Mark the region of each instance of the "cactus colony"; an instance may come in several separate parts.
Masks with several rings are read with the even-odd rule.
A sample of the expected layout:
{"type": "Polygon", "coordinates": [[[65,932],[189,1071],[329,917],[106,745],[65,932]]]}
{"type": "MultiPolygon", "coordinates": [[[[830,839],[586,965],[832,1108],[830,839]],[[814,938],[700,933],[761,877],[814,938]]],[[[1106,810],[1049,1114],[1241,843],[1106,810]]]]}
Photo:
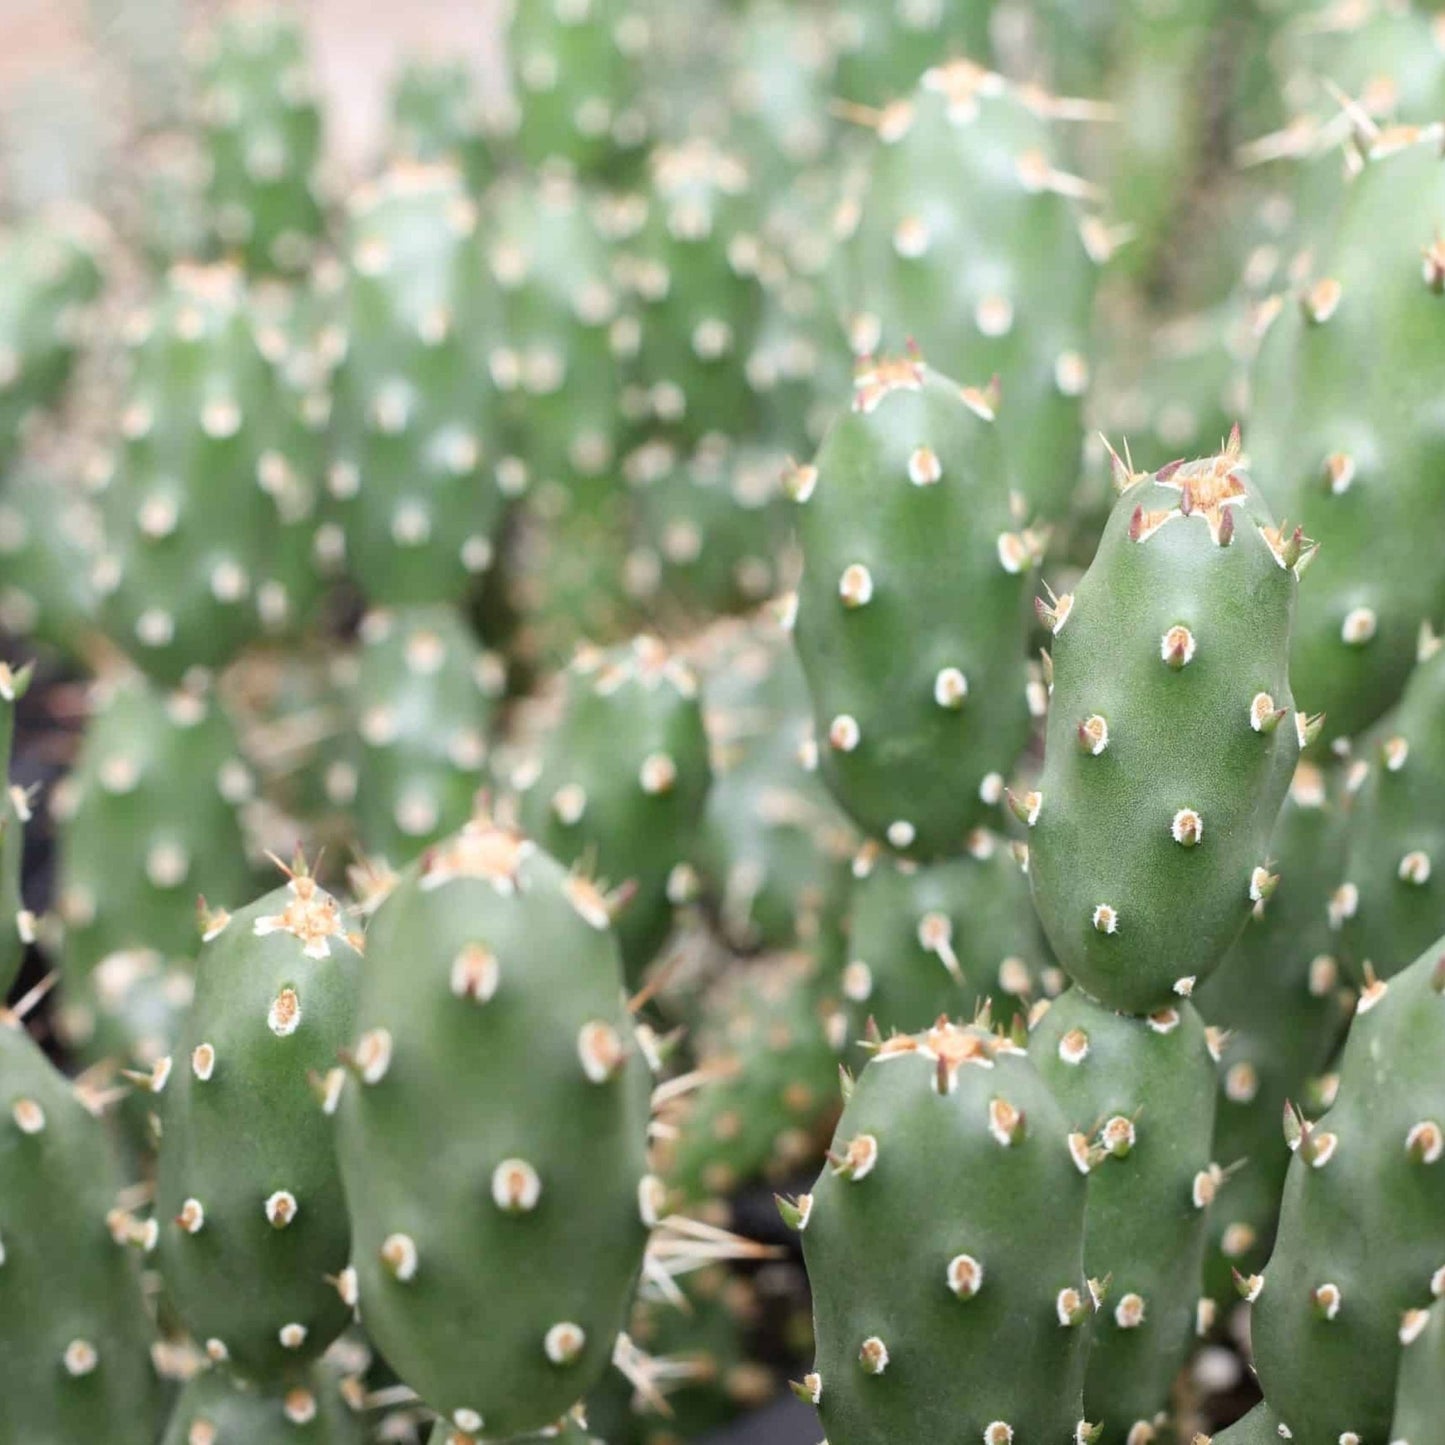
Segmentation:
{"type": "Polygon", "coordinates": [[[136,139],[123,188],[18,217],[0,245],[0,1441],[42,1445],[680,1443],[772,1400],[786,1371],[832,1445],[1445,1445],[1445,602],[1437,361],[1445,361],[1445,28],[1407,1],[1077,5],[1051,0],[705,0],[515,0],[500,71],[418,54],[394,76],[382,157],[349,172],[332,153],[303,23],[288,8],[237,7],[193,39],[183,129],[136,139]]]}

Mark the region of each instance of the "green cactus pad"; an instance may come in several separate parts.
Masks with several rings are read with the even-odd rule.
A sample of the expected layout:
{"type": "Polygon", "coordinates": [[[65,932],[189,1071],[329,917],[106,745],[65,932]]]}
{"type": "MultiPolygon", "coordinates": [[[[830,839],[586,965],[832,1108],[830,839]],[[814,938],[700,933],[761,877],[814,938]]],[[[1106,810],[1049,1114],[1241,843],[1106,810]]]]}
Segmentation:
{"type": "Polygon", "coordinates": [[[902,851],[926,857],[960,852],[969,831],[987,820],[1028,736],[1025,594],[1039,539],[1014,515],[989,401],[910,357],[868,364],[856,379],[852,409],[832,426],[813,466],[796,468],[788,484],[800,504],[797,530],[805,559],[796,619],[796,642],[812,696],[823,779],[860,826],[902,851]]]}
{"type": "Polygon", "coordinates": [[[1173,1381],[1188,1356],[1196,1331],[1209,1207],[1224,1178],[1211,1156],[1215,1116],[1215,1063],[1202,1019],[1188,1002],[1142,1019],[1113,1013],[1073,988],[1052,1003],[1032,1031],[1029,1052],[1074,1132],[1070,1143],[1095,1160],[1088,1179],[1084,1260],[1090,1279],[1110,1280],[1108,1296],[1095,1316],[1085,1389],[1085,1416],[1103,1422],[1102,1445],[1136,1445],[1169,1408],[1173,1381]]]}
{"type": "Polygon", "coordinates": [[[1089,383],[1088,334],[1096,267],[1084,245],[1070,179],[1055,170],[1047,98],[1013,88],[970,62],[958,61],[927,72],[911,99],[892,105],[876,119],[878,135],[864,183],[842,206],[839,225],[844,235],[834,266],[834,288],[856,355],[870,355],[913,339],[945,374],[982,381],[996,375],[1002,384],[998,426],[1012,483],[1046,521],[1066,516],[1082,450],[1081,399],[1089,383]]]}
{"type": "Polygon", "coordinates": [[[1040,918],[1059,961],[1080,986],[1112,1008],[1143,1014],[1184,996],[1211,973],[1275,882],[1267,846],[1301,743],[1288,676],[1288,640],[1302,539],[1281,535],[1242,468],[1236,438],[1221,456],[1165,469],[1152,477],[1126,477],[1096,557],[1074,592],[1041,609],[1054,635],[1045,767],[1037,789],[1018,801],[1029,822],[1030,874],[1040,918]]]}
{"type": "Polygon", "coordinates": [[[1263,1273],[1246,1282],[1254,1301],[1251,1330],[1256,1367],[1266,1398],[1301,1441],[1331,1441],[1351,1432],[1362,1441],[1388,1440],[1405,1312],[1428,1307],[1445,1288],[1445,1085],[1439,1065],[1445,1043],[1445,971],[1438,942],[1406,971],[1366,986],[1344,1049],[1337,1095],[1328,1112],[1312,1124],[1287,1115],[1286,1128],[1295,1150],[1286,1182],[1275,1249],[1263,1273]]]}
{"type": "Polygon", "coordinates": [[[372,603],[393,605],[461,600],[491,564],[504,500],[489,467],[491,396],[484,340],[495,332],[485,270],[477,236],[478,210],[453,167],[399,163],[352,196],[346,239],[347,273],[331,343],[340,360],[336,374],[329,486],[344,533],[348,568],[372,603]]]}
{"type": "Polygon", "coordinates": [[[888,1040],[859,1078],[837,1129],[832,1163],[796,1208],[814,1300],[817,1358],[801,1389],[817,1403],[830,1445],[875,1445],[899,1440],[1070,1441],[1081,1422],[1089,1295],[1083,1269],[1085,1180],[1070,1155],[1065,1119],[1022,1049],[986,1031],[943,1024],[922,1035],[888,1040]]]}
{"type": "Polygon", "coordinates": [[[223,247],[239,255],[251,273],[297,275],[309,266],[324,228],[316,173],[322,142],[322,125],[308,68],[304,36],[299,18],[277,7],[253,6],[228,15],[209,39],[197,79],[209,166],[207,201],[211,226],[223,247]]]}
{"type": "Polygon", "coordinates": [[[370,926],[354,1057],[360,1077],[342,1090],[339,1145],[354,1231],[352,1285],[369,1334],[392,1367],[465,1436],[485,1431],[489,1439],[542,1428],[577,1401],[606,1369],[636,1281],[658,1190],[644,1182],[650,1080],[623,1007],[621,962],[600,893],[519,836],[480,818],[427,854],[380,906],[370,926]]]}
{"type": "Polygon", "coordinates": [[[348,1261],[350,1230],[326,1107],[333,1108],[337,1052],[352,1039],[359,975],[359,937],[348,933],[339,905],[299,866],[286,885],[234,914],[210,913],[197,966],[196,993],[170,1073],[152,1083],[164,1087],[157,1207],[161,1264],[169,1299],[207,1353],[252,1379],[284,1379],[324,1350],[346,1325],[349,1311],[326,1277],[338,1277],[348,1261]]]}
{"type": "Polygon", "coordinates": [[[1330,917],[1340,928],[1344,951],[1358,980],[1368,965],[1380,978],[1394,975],[1445,930],[1445,648],[1431,635],[1423,639],[1421,658],[1399,704],[1362,745],[1350,778],[1354,791],[1348,826],[1348,845],[1340,883],[1330,899],[1330,917]]]}
{"type": "Polygon", "coordinates": [[[506,676],[501,659],[482,650],[464,622],[450,606],[372,610],[360,624],[361,649],[347,693],[353,738],[351,759],[329,769],[327,779],[333,802],[354,808],[358,840],[364,852],[400,866],[466,821],[484,777],[492,715],[506,676]]]}
{"type": "Polygon", "coordinates": [[[579,654],[569,670],[563,716],[545,743],[540,769],[522,799],[522,818],[530,834],[564,864],[585,864],[610,886],[634,890],[616,924],[628,978],[635,982],[652,961],[671,927],[680,864],[689,864],[709,785],[708,749],[696,676],[688,665],[654,638],[643,636],[606,652],[590,649],[579,654]]]}
{"type": "Polygon", "coordinates": [[[916,1031],[938,1018],[969,1019],[987,1005],[993,1021],[1006,1027],[1043,991],[1047,954],[1027,900],[1028,885],[1008,844],[982,828],[969,836],[967,852],[961,857],[922,864],[890,856],[869,844],[855,858],[847,919],[847,962],[839,982],[848,1006],[850,1040],[862,1040],[869,1019],[881,1034],[916,1031]]]}
{"type": "Polygon", "coordinates": [[[1345,824],[1337,791],[1316,764],[1300,761],[1269,846],[1281,881],[1265,907],[1257,907],[1217,971],[1194,993],[1195,1005],[1220,1042],[1221,1087],[1213,1157],[1231,1171],[1210,1215],[1211,1249],[1207,1269],[1207,1292],[1218,1307],[1227,1308],[1237,1300],[1231,1271],[1251,1275],[1263,1268],[1271,1245],[1289,1154],[1278,1124],[1288,1101],[1303,1099],[1308,1081],[1324,1071],[1347,1025],[1348,994],[1326,908],[1343,860],[1345,824]]]}
{"type": "Polygon", "coordinates": [[[1291,657],[1292,677],[1302,699],[1326,714],[1326,738],[1352,738],[1399,698],[1413,663],[1420,624],[1445,606],[1445,565],[1421,522],[1436,504],[1441,451],[1429,418],[1436,401],[1431,358],[1445,350],[1445,254],[1433,246],[1445,184],[1438,144],[1424,140],[1399,148],[1383,146],[1352,181],[1336,223],[1310,241],[1312,266],[1297,290],[1278,301],[1254,369],[1249,451],[1262,487],[1279,516],[1301,524],[1322,546],[1301,593],[1291,657]]]}
{"type": "Polygon", "coordinates": [[[223,1365],[200,1372],[185,1387],[176,1401],[162,1445],[276,1445],[361,1445],[366,1433],[354,1408],[343,1399],[337,1378],[324,1366],[298,1372],[287,1386],[258,1387],[238,1377],[223,1365]]]}
{"type": "MultiPolygon", "coordinates": [[[[111,1158],[104,1124],[49,1062],[14,1017],[0,1012],[0,1314],[8,1322],[0,1348],[0,1435],[11,1441],[84,1441],[102,1445],[151,1445],[157,1428],[157,1388],[149,1351],[154,1325],[144,1303],[137,1261],[126,1247],[133,1222],[116,1208],[124,1180],[111,1158]]],[[[148,1240],[144,1228],[136,1224],[136,1242],[148,1240]]]]}

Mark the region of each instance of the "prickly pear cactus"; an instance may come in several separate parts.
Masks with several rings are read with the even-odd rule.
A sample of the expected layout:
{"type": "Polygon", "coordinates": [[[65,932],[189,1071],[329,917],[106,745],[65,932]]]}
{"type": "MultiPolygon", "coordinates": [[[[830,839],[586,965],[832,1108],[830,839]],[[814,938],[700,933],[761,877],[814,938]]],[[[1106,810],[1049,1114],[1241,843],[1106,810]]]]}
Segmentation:
{"type": "Polygon", "coordinates": [[[539,771],[522,798],[522,818],[529,834],[563,863],[588,866],[598,879],[631,895],[615,923],[628,979],[635,983],[652,961],[670,929],[679,884],[690,861],[709,785],[708,746],[693,668],[653,637],[643,636],[609,651],[589,649],[579,654],[569,670],[563,716],[545,743],[539,771]]]}
{"type": "Polygon", "coordinates": [[[718,623],[699,643],[704,713],[714,773],[701,826],[696,858],[717,927],[730,947],[741,952],[811,946],[833,932],[847,893],[847,863],[857,847],[855,833],[817,777],[807,686],[789,636],[767,612],[747,621],[718,623]]]}
{"type": "Polygon", "coordinates": [[[1127,476],[1094,561],[1075,591],[1041,608],[1052,634],[1052,685],[1044,770],[1037,789],[1016,800],[1029,823],[1030,877],[1041,920],[1059,962],[1080,986],[1112,1008],[1144,1014],[1187,995],[1212,972],[1251,914],[1276,886],[1267,847],[1302,741],[1290,690],[1288,647],[1298,565],[1308,551],[1300,535],[1277,527],[1243,469],[1236,436],[1219,456],[1163,469],[1153,476],[1127,476]]]}
{"type": "Polygon", "coordinates": [[[492,716],[505,681],[503,664],[496,655],[483,651],[461,617],[449,606],[372,610],[360,624],[361,647],[347,691],[353,736],[350,757],[331,764],[326,777],[332,802],[354,810],[361,850],[399,867],[467,820],[485,773],[492,716]]]}
{"type": "Polygon", "coordinates": [[[34,940],[35,919],[24,906],[21,885],[24,826],[31,816],[31,802],[26,790],[8,781],[14,733],[16,703],[27,693],[32,673],[29,666],[15,673],[7,664],[0,663],[0,786],[5,790],[0,798],[0,1004],[4,1000],[19,973],[26,945],[34,940]]]}
{"type": "Polygon", "coordinates": [[[519,111],[517,147],[531,166],[560,161],[576,173],[605,177],[627,172],[648,137],[648,120],[641,93],[650,33],[648,20],[635,0],[549,0],[539,4],[519,4],[513,7],[508,44],[519,111]]]}
{"type": "Polygon", "coordinates": [[[1402,1322],[1401,1335],[1403,1350],[1397,1387],[1393,1425],[1389,1439],[1397,1445],[1440,1445],[1445,1439],[1445,1423],[1438,1408],[1445,1386],[1445,1305],[1437,1301],[1428,1311],[1411,1311],[1402,1322]]]}
{"type": "Polygon", "coordinates": [[[99,262],[106,231],[99,218],[76,209],[32,221],[0,237],[0,470],[18,450],[32,414],[56,401],[71,372],[86,306],[96,298],[103,282],[99,262]]]}
{"type": "Polygon", "coordinates": [[[1329,925],[1328,906],[1344,857],[1345,825],[1338,788],[1312,761],[1300,760],[1270,842],[1270,856],[1281,880],[1272,899],[1252,911],[1241,935],[1212,976],[1195,992],[1194,1003],[1219,1042],[1221,1081],[1213,1156],[1230,1170],[1230,1178],[1210,1213],[1211,1248],[1207,1271],[1207,1293],[1221,1309],[1236,1302],[1232,1271],[1253,1276],[1267,1260],[1290,1156],[1278,1124],[1288,1101],[1303,1099],[1308,1081],[1324,1071],[1347,1025],[1349,1002],[1336,938],[1329,925]]]}
{"type": "Polygon", "coordinates": [[[137,1262],[127,1243],[148,1243],[148,1233],[116,1207],[124,1180],[110,1157],[105,1127],[28,1036],[20,1020],[0,1010],[0,1309],[9,1324],[0,1347],[0,1431],[7,1440],[87,1440],[102,1445],[130,1445],[153,1439],[157,1425],[157,1385],[148,1351],[154,1328],[143,1298],[137,1262]]]}
{"type": "Polygon", "coordinates": [[[510,118],[480,95],[470,66],[463,60],[411,60],[398,74],[391,95],[391,150],[396,156],[422,163],[450,162],[461,170],[473,195],[481,195],[497,169],[496,149],[510,118]]]}
{"type": "Polygon", "coordinates": [[[1068,1441],[1080,1430],[1090,1296],[1083,1269],[1085,1179],[1070,1154],[1067,1122],[1022,1048],[985,1030],[942,1022],[926,1033],[884,1042],[856,1083],[837,1129],[831,1159],[810,1195],[783,1204],[785,1217],[797,1221],[814,1296],[817,1362],[799,1389],[817,1405],[831,1445],[870,1445],[893,1440],[1068,1441]]]}
{"type": "Polygon", "coordinates": [[[900,851],[927,857],[961,851],[969,831],[989,819],[1028,733],[1025,594],[1040,541],[1014,513],[989,397],[947,379],[914,356],[864,363],[856,380],[851,410],[833,425],[813,465],[795,468],[787,484],[799,503],[798,534],[804,557],[795,628],[797,646],[812,696],[822,776],[839,801],[864,829],[900,851]]]}
{"type": "Polygon", "coordinates": [[[296,1372],[285,1385],[255,1386],[235,1376],[227,1366],[221,1364],[197,1374],[184,1388],[174,1406],[162,1445],[228,1445],[232,1441],[256,1445],[360,1445],[366,1436],[354,1406],[343,1398],[341,1383],[325,1365],[296,1372]]]}
{"type": "Polygon", "coordinates": [[[1331,918],[1340,928],[1344,950],[1357,981],[1369,967],[1381,978],[1395,974],[1445,930],[1445,649],[1432,634],[1422,636],[1420,661],[1398,706],[1363,743],[1350,780],[1354,785],[1342,879],[1331,898],[1331,918]]]}
{"type": "Polygon", "coordinates": [[[243,277],[231,267],[175,267],[157,306],[134,320],[129,391],[120,418],[120,438],[100,494],[106,548],[94,572],[102,617],[114,640],[157,680],[174,685],[192,666],[220,667],[260,631],[262,594],[281,527],[282,492],[292,466],[285,453],[276,370],[256,327],[243,277]]]}
{"type": "Polygon", "coordinates": [[[689,1202],[727,1194],[760,1177],[777,1185],[818,1164],[836,1116],[838,1054],[828,1031],[829,991],[817,957],[792,953],[760,960],[724,976],[703,1002],[697,1040],[698,1065],[709,1077],[664,1120],[677,1130],[677,1139],[664,1151],[663,1176],[689,1202]]]}
{"type": "Polygon", "coordinates": [[[203,44],[203,55],[197,78],[209,166],[207,200],[211,226],[224,249],[241,257],[252,274],[297,275],[309,266],[325,226],[316,175],[322,140],[321,116],[315,101],[302,28],[297,17],[276,6],[260,5],[234,11],[203,44]]]}
{"type": "Polygon", "coordinates": [[[354,1231],[352,1265],[342,1284],[386,1360],[463,1436],[506,1437],[553,1422],[603,1374],[629,1306],[658,1192],[644,1176],[650,1080],[623,1006],[621,964],[604,899],[584,878],[567,872],[532,843],[481,816],[432,851],[398,883],[371,922],[353,1062],[357,1077],[342,1090],[339,1147],[354,1231]]]}
{"type": "Polygon", "coordinates": [[[1254,369],[1249,451],[1263,490],[1279,515],[1301,523],[1322,546],[1298,609],[1291,656],[1292,678],[1302,697],[1325,714],[1327,739],[1354,737],[1398,698],[1410,673],[1422,620],[1438,616],[1445,601],[1445,565],[1419,522],[1435,505],[1442,447],[1427,419],[1435,402],[1430,358],[1445,349],[1445,254],[1434,242],[1445,185],[1445,166],[1431,132],[1421,132],[1417,143],[1381,142],[1351,182],[1336,223],[1312,242],[1308,273],[1295,291],[1277,301],[1254,369]]]}
{"type": "Polygon", "coordinates": [[[350,1230],[329,1118],[340,1083],[337,1052],[353,1040],[361,938],[350,932],[339,904],[316,883],[299,859],[285,885],[232,915],[220,909],[203,915],[204,941],[198,957],[195,996],[175,1057],[151,1079],[164,1094],[157,1202],[161,1264],[169,1300],[214,1361],[230,1361],[247,1378],[280,1380],[323,1352],[347,1324],[348,1308],[330,1283],[347,1264],[350,1230]]]}
{"type": "Polygon", "coordinates": [[[52,793],[50,807],[58,826],[60,850],[57,908],[65,933],[59,962],[65,995],[59,1021],[67,1041],[92,1058],[115,1052],[129,1056],[133,1039],[107,1005],[116,992],[92,977],[107,958],[149,949],[171,958],[191,957],[195,943],[196,897],[202,893],[215,903],[245,899],[253,889],[237,810],[251,794],[252,780],[227,717],[213,701],[184,692],[164,695],[136,677],[100,691],[76,768],[52,793]]]}
{"type": "Polygon", "coordinates": [[[894,857],[867,843],[853,861],[854,880],[847,904],[847,961],[839,983],[848,1007],[850,1040],[862,1041],[870,1018],[881,1035],[918,1030],[940,1017],[970,1019],[986,1004],[993,1021],[1006,1027],[1043,992],[1047,955],[1027,897],[1029,887],[1008,844],[982,828],[970,835],[963,856],[924,863],[894,857]]]}
{"type": "Polygon", "coordinates": [[[1294,1150],[1283,1197],[1277,1242],[1265,1270],[1245,1283],[1253,1304],[1251,1334],[1259,1380],[1271,1406],[1301,1441],[1332,1440],[1351,1434],[1362,1441],[1389,1439],[1402,1327],[1445,1290],[1445,1086],[1439,1063],[1445,1038],[1445,966],[1438,943],[1401,974],[1366,985],[1346,1042],[1335,1103],[1318,1121],[1286,1114],[1286,1134],[1294,1150]]]}
{"type": "Polygon", "coordinates": [[[998,427],[1014,485],[1047,521],[1060,521],[1068,512],[1081,450],[1081,399],[1088,385],[1087,347],[1096,268],[1081,236],[1076,181],[1058,171],[1049,130],[1050,102],[1038,92],[1018,90],[966,60],[929,70],[912,97],[890,106],[876,119],[877,139],[862,187],[843,201],[838,221],[844,237],[836,258],[835,291],[856,355],[898,348],[910,337],[945,374],[982,381],[997,375],[1003,388],[998,427]]]}
{"type": "Polygon", "coordinates": [[[330,335],[330,351],[338,357],[333,416],[334,457],[327,480],[344,532],[349,570],[374,604],[459,601],[492,563],[503,499],[486,456],[490,408],[487,358],[476,351],[489,326],[488,286],[477,240],[477,209],[454,168],[400,163],[352,196],[346,242],[347,263],[339,322],[330,335]]]}
{"type": "Polygon", "coordinates": [[[1033,1028],[1028,1052],[1073,1130],[1069,1145],[1089,1164],[1084,1261],[1090,1279],[1110,1279],[1108,1297],[1095,1315],[1085,1388],[1085,1415],[1104,1424],[1098,1440],[1110,1445],[1139,1445],[1169,1412],[1172,1382],[1188,1356],[1196,1331],[1209,1207],[1224,1176],[1212,1159],[1217,1069],[1200,1015],[1187,1001],[1142,1019],[1114,1013],[1075,988],[1054,1001],[1033,1028]]]}

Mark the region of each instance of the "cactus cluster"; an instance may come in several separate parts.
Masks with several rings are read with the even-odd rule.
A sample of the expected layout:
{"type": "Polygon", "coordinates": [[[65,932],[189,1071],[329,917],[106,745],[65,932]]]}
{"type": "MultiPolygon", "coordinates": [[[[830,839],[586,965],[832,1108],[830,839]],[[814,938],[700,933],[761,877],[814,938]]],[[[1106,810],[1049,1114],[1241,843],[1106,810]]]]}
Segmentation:
{"type": "Polygon", "coordinates": [[[109,148],[58,166],[20,152],[6,104],[0,300],[0,1438],[4,1445],[680,1445],[757,1438],[743,1418],[762,1406],[831,1445],[1445,1445],[1445,583],[1438,364],[1445,365],[1445,23],[1408,0],[512,0],[468,15],[488,48],[443,47],[420,11],[359,135],[331,5],[220,3],[182,27],[177,0],[114,0],[85,13],[116,104],[72,119],[109,148]],[[140,9],[171,45],[139,54],[140,9]]]}

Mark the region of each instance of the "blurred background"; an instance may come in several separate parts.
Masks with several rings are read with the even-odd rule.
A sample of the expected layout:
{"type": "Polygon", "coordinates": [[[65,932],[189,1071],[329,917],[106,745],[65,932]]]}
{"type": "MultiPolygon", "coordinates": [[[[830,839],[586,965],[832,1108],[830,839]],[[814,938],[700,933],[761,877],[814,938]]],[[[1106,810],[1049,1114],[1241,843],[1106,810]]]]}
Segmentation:
{"type": "MultiPolygon", "coordinates": [[[[227,7],[218,0],[0,0],[0,208],[14,213],[52,200],[94,196],[113,183],[138,135],[180,122],[188,99],[186,50],[227,7]]],[[[305,23],[327,120],[329,161],[355,173],[367,168],[384,148],[388,89],[404,59],[466,59],[486,87],[505,90],[507,82],[501,47],[507,0],[315,0],[290,7],[305,23]]]]}

